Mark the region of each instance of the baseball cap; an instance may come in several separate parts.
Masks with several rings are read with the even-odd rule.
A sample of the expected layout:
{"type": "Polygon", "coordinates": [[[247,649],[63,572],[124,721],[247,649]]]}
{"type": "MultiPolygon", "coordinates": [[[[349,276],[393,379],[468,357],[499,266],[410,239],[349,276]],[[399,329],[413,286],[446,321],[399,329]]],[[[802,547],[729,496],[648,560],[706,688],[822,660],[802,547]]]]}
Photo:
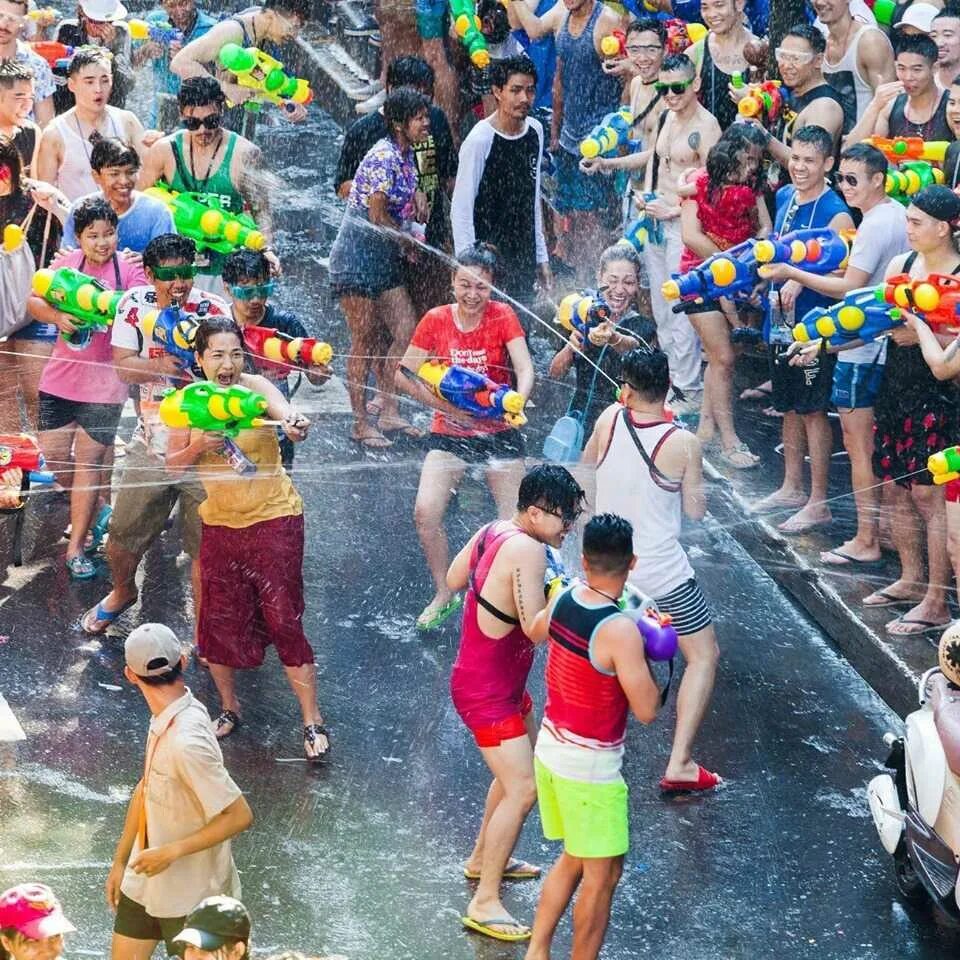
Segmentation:
{"type": "Polygon", "coordinates": [[[896,30],[910,25],[926,34],[930,32],[933,20],[940,11],[931,4],[922,2],[909,4],[900,21],[895,26],[896,30]]]}
{"type": "Polygon", "coordinates": [[[118,0],[80,0],[79,5],[81,11],[91,20],[101,22],[112,22],[122,20],[127,16],[127,8],[118,0]]]}
{"type": "Polygon", "coordinates": [[[140,677],[151,677],[162,676],[172,670],[181,658],[183,651],[180,643],[173,631],[165,625],[157,623],[146,623],[135,628],[127,637],[125,643],[125,657],[126,663],[133,673],[140,677]]]}
{"type": "Polygon", "coordinates": [[[192,910],[186,919],[184,928],[171,942],[180,945],[181,952],[184,946],[193,946],[206,951],[216,950],[232,941],[248,941],[250,936],[250,917],[244,905],[236,899],[222,895],[217,895],[206,898],[192,910]]]}
{"type": "Polygon", "coordinates": [[[65,918],[60,904],[50,888],[41,883],[28,883],[13,887],[0,894],[0,929],[12,929],[21,935],[31,940],[40,940],[66,933],[73,932],[76,928],[65,918]]]}

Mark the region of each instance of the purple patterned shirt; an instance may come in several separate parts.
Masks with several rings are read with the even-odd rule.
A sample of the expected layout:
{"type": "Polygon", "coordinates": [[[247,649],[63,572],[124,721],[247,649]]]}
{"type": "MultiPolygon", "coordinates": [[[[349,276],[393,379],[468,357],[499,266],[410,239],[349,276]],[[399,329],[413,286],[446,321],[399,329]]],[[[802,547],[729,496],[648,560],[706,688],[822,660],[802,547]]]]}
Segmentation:
{"type": "Polygon", "coordinates": [[[349,207],[368,211],[371,196],[375,193],[383,193],[387,198],[387,208],[391,216],[398,220],[404,219],[405,212],[410,205],[417,187],[417,176],[413,151],[411,147],[403,154],[391,138],[383,138],[373,145],[363,159],[355,174],[348,202],[349,207]]]}

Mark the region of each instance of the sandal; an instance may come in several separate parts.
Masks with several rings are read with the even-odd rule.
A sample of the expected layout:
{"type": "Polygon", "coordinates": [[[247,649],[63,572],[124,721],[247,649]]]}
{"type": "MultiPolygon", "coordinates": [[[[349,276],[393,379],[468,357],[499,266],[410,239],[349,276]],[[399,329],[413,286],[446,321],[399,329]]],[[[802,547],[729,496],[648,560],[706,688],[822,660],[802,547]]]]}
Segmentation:
{"type": "Polygon", "coordinates": [[[65,560],[65,564],[71,579],[75,581],[83,581],[92,579],[96,577],[97,571],[95,565],[83,553],[65,560]]]}
{"type": "Polygon", "coordinates": [[[241,719],[238,714],[231,710],[227,709],[223,709],[212,723],[212,728],[215,735],[218,740],[226,738],[241,726],[241,719]]]}
{"type": "Polygon", "coordinates": [[[103,634],[113,622],[121,616],[125,611],[136,603],[138,598],[134,597],[115,611],[108,611],[103,606],[103,601],[99,602],[95,607],[88,610],[80,617],[79,625],[85,633],[93,635],[103,634]]]}
{"type": "Polygon", "coordinates": [[[90,531],[90,539],[83,549],[87,553],[95,553],[102,545],[106,537],[112,512],[112,507],[108,504],[104,504],[101,508],[93,525],[90,531]]]}
{"type": "Polygon", "coordinates": [[[378,428],[383,435],[399,434],[405,437],[413,439],[422,439],[426,434],[424,431],[401,419],[393,420],[388,420],[381,419],[378,423],[378,428]]]}
{"type": "Polygon", "coordinates": [[[393,446],[393,442],[379,432],[375,431],[361,437],[351,436],[351,441],[367,449],[385,449],[393,446]]]}
{"type": "Polygon", "coordinates": [[[430,631],[438,627],[461,607],[463,600],[462,595],[456,593],[447,603],[440,607],[435,609],[428,617],[424,618],[422,613],[416,622],[416,629],[422,631],[430,631]]]}
{"type": "Polygon", "coordinates": [[[760,465],[760,458],[751,452],[745,443],[741,442],[728,449],[720,451],[720,460],[725,464],[735,469],[751,469],[760,465]]]}
{"type": "Polygon", "coordinates": [[[321,763],[327,760],[330,749],[330,740],[327,728],[322,724],[311,724],[304,726],[303,731],[304,748],[308,761],[315,763],[321,763]],[[323,736],[326,740],[326,747],[319,749],[317,742],[318,736],[323,736]]]}

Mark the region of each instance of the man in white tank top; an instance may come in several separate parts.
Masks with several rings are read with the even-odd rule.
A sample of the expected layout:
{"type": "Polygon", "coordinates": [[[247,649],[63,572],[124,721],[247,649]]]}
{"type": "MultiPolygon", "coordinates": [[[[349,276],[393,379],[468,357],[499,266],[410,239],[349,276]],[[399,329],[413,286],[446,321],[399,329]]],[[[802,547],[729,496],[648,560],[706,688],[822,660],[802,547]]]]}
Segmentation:
{"type": "Polygon", "coordinates": [[[670,385],[668,362],[663,351],[643,348],[631,351],[622,358],[620,403],[609,406],[599,418],[581,460],[596,467],[596,512],[619,514],[632,523],[637,561],[629,580],[656,601],[660,611],[672,615],[686,666],[677,699],[677,722],[671,754],[660,787],[665,792],[705,791],[716,786],[722,779],[691,759],[693,742],[712,694],[719,652],[710,612],[679,539],[683,515],[699,521],[707,510],[702,484],[702,453],[699,439],[666,419],[664,405],[670,385]]]}

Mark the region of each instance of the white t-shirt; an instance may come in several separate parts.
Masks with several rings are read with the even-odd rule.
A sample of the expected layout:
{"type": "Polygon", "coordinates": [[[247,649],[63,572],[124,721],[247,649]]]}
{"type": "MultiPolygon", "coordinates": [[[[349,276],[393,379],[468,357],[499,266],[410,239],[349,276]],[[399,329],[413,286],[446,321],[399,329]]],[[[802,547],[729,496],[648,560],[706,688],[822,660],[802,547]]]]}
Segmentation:
{"type": "MultiPolygon", "coordinates": [[[[865,214],[855,236],[848,264],[870,275],[864,287],[883,283],[888,266],[895,257],[909,250],[906,234],[906,217],[905,208],[897,202],[887,199],[874,207],[865,214]]],[[[850,363],[884,363],[886,354],[886,337],[879,342],[873,342],[839,353],[838,360],[850,363]]]]}

